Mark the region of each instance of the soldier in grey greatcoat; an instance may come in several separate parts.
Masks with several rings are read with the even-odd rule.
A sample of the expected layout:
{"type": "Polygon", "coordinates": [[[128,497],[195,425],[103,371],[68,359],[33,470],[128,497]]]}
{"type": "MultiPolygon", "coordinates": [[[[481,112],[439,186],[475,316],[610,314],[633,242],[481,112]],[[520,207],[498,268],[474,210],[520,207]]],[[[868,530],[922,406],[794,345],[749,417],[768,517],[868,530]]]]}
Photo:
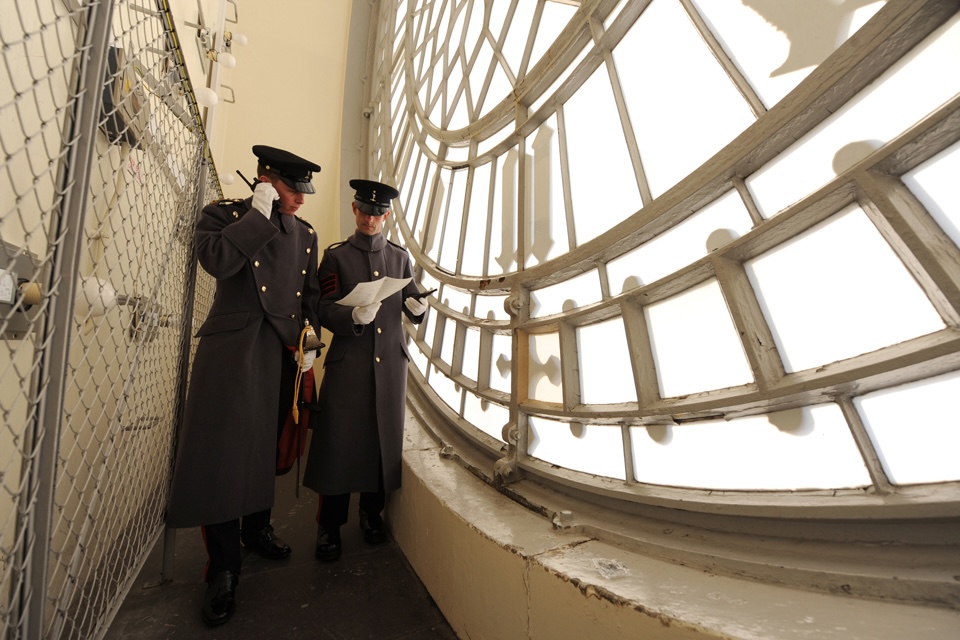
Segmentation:
{"type": "Polygon", "coordinates": [[[350,180],[350,186],[356,190],[352,207],[358,229],[348,240],[326,248],[320,266],[321,298],[318,309],[319,322],[334,335],[324,363],[324,374],[318,397],[319,411],[313,432],[303,483],[320,494],[316,557],[326,561],[336,560],[341,554],[340,527],[348,521],[350,493],[359,493],[359,519],[366,543],[377,543],[386,540],[386,531],[381,514],[387,493],[401,487],[401,462],[408,354],[401,318],[404,313],[414,324],[423,321],[428,305],[411,279],[401,290],[380,301],[364,306],[348,306],[338,303],[359,284],[387,277],[400,279],[413,277],[410,256],[404,248],[387,240],[381,233],[386,218],[390,215],[391,200],[400,194],[394,187],[369,180],[350,180]]]}
{"type": "Polygon", "coordinates": [[[200,266],[217,280],[213,304],[197,334],[200,338],[193,365],[183,423],[180,430],[166,521],[169,527],[201,527],[209,558],[204,577],[208,583],[201,616],[208,625],[224,624],[232,614],[241,562],[241,544],[267,558],[282,559],[291,553],[290,547],[274,534],[270,519],[276,473],[278,431],[293,400],[297,370],[308,371],[317,353],[294,350],[306,324],[317,327],[316,307],[320,295],[317,275],[318,241],[313,228],[295,215],[306,195],[315,191],[310,179],[319,166],[284,150],[258,145],[252,148],[258,159],[258,180],[252,197],[245,200],[221,200],[204,206],[194,234],[200,266]]]}

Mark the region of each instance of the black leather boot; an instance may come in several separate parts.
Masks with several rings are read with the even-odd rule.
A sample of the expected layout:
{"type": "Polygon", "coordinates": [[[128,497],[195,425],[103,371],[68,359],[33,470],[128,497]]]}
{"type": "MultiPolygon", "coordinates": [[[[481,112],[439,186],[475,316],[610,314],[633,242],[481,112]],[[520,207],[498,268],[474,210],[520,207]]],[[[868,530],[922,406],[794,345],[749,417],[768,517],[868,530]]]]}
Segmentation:
{"type": "Polygon", "coordinates": [[[202,610],[202,619],[208,626],[218,626],[228,621],[235,609],[235,597],[239,576],[229,571],[222,571],[208,579],[202,610]]]}
{"type": "Polygon", "coordinates": [[[387,537],[387,530],[382,518],[379,514],[369,514],[362,510],[359,511],[359,523],[363,533],[364,541],[369,544],[378,544],[384,542],[387,537]]]}
{"type": "Polygon", "coordinates": [[[341,554],[341,542],[339,528],[329,530],[329,531],[318,525],[315,554],[317,559],[328,562],[338,560],[341,554]]]}
{"type": "Polygon", "coordinates": [[[288,557],[291,553],[291,548],[281,539],[275,533],[272,526],[268,525],[253,535],[247,536],[241,536],[244,547],[253,550],[263,557],[269,559],[282,559],[288,557]]]}

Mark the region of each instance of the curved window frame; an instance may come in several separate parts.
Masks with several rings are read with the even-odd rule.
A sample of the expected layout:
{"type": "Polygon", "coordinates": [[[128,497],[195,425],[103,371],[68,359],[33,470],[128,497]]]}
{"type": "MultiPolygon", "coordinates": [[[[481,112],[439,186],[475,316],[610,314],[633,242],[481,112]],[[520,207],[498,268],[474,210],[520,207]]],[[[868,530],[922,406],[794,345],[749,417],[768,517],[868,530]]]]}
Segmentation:
{"type": "MultiPolygon", "coordinates": [[[[514,152],[522,175],[527,140],[598,67],[610,64],[611,51],[650,3],[642,0],[584,0],[559,36],[540,61],[530,65],[528,49],[512,94],[461,128],[449,131],[428,118],[413,82],[430,56],[419,38],[430,22],[422,16],[434,10],[462,11],[481,2],[436,3],[402,0],[379,3],[370,98],[368,173],[404,187],[388,232],[410,250],[421,286],[441,289],[431,300],[431,322],[405,328],[419,352],[410,368],[410,405],[452,457],[510,497],[552,519],[556,528],[571,528],[693,566],[770,581],[798,580],[813,588],[865,596],[957,606],[958,588],[949,568],[957,565],[960,482],[895,486],[887,476],[855,402],[863,395],[960,370],[960,252],[900,178],[960,140],[960,98],[955,97],[812,193],[771,216],[763,217],[748,186],[749,177],[822,123],[957,13],[949,2],[892,0],[772,108],[766,108],[711,34],[692,1],[679,0],[755,112],[757,120],[721,150],[664,193],[653,198],[637,163],[642,208],[606,232],[543,262],[527,266],[520,251],[511,270],[495,273],[466,275],[443,265],[461,265],[470,230],[465,215],[447,229],[450,211],[467,211],[470,203],[452,202],[451,193],[469,194],[457,180],[471,181],[476,168],[490,163],[496,173],[514,152]],[[872,220],[944,320],[944,329],[813,369],[786,372],[744,264],[851,206],[857,206],[872,220]],[[870,477],[869,485],[838,489],[755,491],[685,488],[639,483],[633,476],[631,428],[674,427],[693,422],[734,419],[828,403],[841,409],[870,477]],[[748,384],[674,397],[660,397],[643,309],[709,281],[718,282],[744,349],[755,379],[748,384]],[[754,228],[670,275],[612,295],[604,266],[688,218],[731,191],[742,199],[754,228]],[[601,405],[581,404],[576,329],[618,317],[625,319],[638,401],[601,405]],[[619,430],[623,443],[624,479],[570,470],[529,456],[530,418],[566,423],[574,430],[587,425],[619,430]],[[589,272],[598,272],[602,300],[543,317],[531,317],[531,294],[589,272]],[[532,337],[555,334],[559,343],[559,400],[536,399],[527,386],[532,337]],[[510,412],[499,438],[464,419],[466,395],[510,412]],[[756,558],[756,547],[787,552],[799,540],[806,549],[778,568],[756,558]],[[476,379],[463,374],[466,331],[479,331],[476,379]],[[875,563],[876,545],[892,542],[883,570],[857,575],[858,565],[875,563]],[[508,362],[510,393],[491,386],[491,370],[508,362]],[[503,301],[504,313],[474,314],[489,297],[503,301]],[[494,336],[510,338],[511,354],[497,353],[494,336]],[[912,579],[903,572],[928,567],[934,578],[912,579]],[[457,259],[435,257],[437,248],[458,247],[457,259]],[[838,559],[827,577],[817,562],[822,557],[838,559]],[[442,397],[429,381],[439,374],[446,378],[442,397]],[[456,306],[447,303],[443,290],[456,291],[456,306]]],[[[524,247],[525,196],[522,177],[514,187],[516,246],[524,247]]],[[[485,233],[490,232],[496,179],[490,182],[485,233]]],[[[634,141],[627,141],[632,158],[640,157],[634,141]]]]}

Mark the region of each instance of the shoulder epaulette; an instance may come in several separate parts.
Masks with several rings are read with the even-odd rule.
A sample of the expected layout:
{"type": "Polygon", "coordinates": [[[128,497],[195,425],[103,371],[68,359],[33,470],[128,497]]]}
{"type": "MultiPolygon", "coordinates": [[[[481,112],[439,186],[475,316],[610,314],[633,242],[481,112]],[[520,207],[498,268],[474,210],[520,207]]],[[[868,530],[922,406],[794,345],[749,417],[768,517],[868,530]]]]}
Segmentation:
{"type": "Polygon", "coordinates": [[[224,205],[230,205],[228,204],[237,205],[243,203],[244,201],[243,199],[235,198],[224,198],[226,199],[221,199],[213,201],[209,204],[224,205]]]}
{"type": "Polygon", "coordinates": [[[387,242],[401,249],[406,250],[403,246],[391,240],[387,239],[387,242]]]}
{"type": "Polygon", "coordinates": [[[328,250],[333,249],[342,245],[346,243],[347,241],[345,240],[343,241],[337,242],[330,245],[325,249],[328,250]]]}

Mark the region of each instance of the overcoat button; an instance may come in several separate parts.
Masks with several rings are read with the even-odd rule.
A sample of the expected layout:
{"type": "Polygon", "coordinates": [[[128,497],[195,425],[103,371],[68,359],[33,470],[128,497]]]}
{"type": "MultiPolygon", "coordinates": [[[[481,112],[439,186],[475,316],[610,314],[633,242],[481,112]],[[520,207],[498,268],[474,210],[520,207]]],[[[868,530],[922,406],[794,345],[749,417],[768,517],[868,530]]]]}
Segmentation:
{"type": "Polygon", "coordinates": [[[377,333],[380,334],[382,333],[382,328],[378,327],[377,329],[377,333]]]}
{"type": "Polygon", "coordinates": [[[296,292],[296,297],[301,297],[301,292],[296,292]]]}
{"type": "Polygon", "coordinates": [[[379,272],[375,270],[373,273],[374,277],[379,276],[379,272]]]}
{"type": "Polygon", "coordinates": [[[261,289],[262,292],[266,292],[267,291],[267,287],[266,286],[262,286],[261,289]]]}
{"type": "Polygon", "coordinates": [[[260,263],[258,260],[254,262],[254,266],[257,267],[261,266],[260,265],[260,263]]]}
{"type": "Polygon", "coordinates": [[[380,358],[378,357],[376,357],[375,360],[378,364],[380,362],[380,358]]]}
{"type": "Polygon", "coordinates": [[[311,253],[311,248],[307,248],[306,251],[307,254],[311,253]]]}
{"type": "Polygon", "coordinates": [[[302,270],[301,275],[306,275],[307,273],[307,271],[306,270],[302,270]]]}

